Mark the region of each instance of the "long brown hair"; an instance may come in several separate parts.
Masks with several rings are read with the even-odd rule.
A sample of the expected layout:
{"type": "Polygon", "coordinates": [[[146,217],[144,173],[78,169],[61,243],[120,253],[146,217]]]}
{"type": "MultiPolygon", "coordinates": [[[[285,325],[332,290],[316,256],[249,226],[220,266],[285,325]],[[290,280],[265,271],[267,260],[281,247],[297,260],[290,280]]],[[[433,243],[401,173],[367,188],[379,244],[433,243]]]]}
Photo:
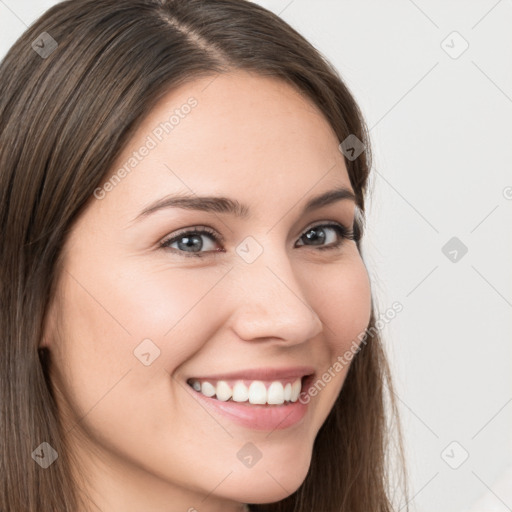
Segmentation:
{"type": "MultiPolygon", "coordinates": [[[[77,462],[69,458],[49,375],[52,354],[38,347],[61,268],[61,256],[69,231],[143,118],[163,95],[173,88],[195,78],[242,69],[286,80],[319,107],[341,141],[352,134],[365,144],[365,151],[356,159],[345,158],[351,184],[363,213],[371,161],[368,132],[359,108],[337,72],[315,48],[276,15],[246,0],[67,0],[48,10],[16,41],[0,65],[0,222],[2,233],[0,248],[0,324],[1,478],[0,511],[76,512],[80,498],[70,467],[77,462]],[[58,452],[58,460],[45,470],[33,461],[32,452],[44,441],[58,452]]],[[[396,429],[402,496],[408,494],[401,434],[389,368],[376,325],[375,304],[368,328],[374,332],[354,357],[340,395],[315,441],[311,466],[306,479],[295,493],[276,504],[251,505],[251,511],[310,512],[389,512],[394,509],[391,497],[389,464],[391,420],[396,429]]]]}

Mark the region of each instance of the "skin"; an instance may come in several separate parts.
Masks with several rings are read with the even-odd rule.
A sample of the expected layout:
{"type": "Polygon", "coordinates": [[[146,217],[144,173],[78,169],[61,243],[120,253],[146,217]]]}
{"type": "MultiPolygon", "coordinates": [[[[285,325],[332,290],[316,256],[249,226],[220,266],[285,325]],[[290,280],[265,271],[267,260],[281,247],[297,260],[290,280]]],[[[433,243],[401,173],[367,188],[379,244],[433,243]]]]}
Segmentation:
{"type": "MultiPolygon", "coordinates": [[[[190,377],[250,368],[314,365],[318,376],[328,369],[368,325],[371,308],[370,285],[366,269],[354,241],[342,239],[340,248],[322,251],[304,239],[312,224],[327,221],[353,226],[355,203],[346,199],[303,215],[301,209],[309,198],[342,185],[352,190],[339,142],[327,121],[310,101],[280,80],[239,71],[193,81],[167,93],[141,125],[106,178],[126,162],[158,125],[192,96],[199,104],[102,199],[93,199],[73,227],[64,249],[63,271],[46,322],[42,343],[52,354],[51,377],[71,448],[80,465],[81,489],[89,496],[90,510],[229,512],[242,510],[241,503],[279,501],[295,491],[306,477],[315,438],[342,387],[348,369],[346,365],[309,403],[307,414],[299,424],[270,433],[242,427],[221,415],[206,412],[185,382],[190,377]],[[138,221],[132,221],[146,206],[168,194],[191,191],[198,195],[224,195],[249,206],[251,218],[174,208],[162,209],[138,221]],[[175,242],[172,249],[159,248],[158,243],[174,233],[196,226],[208,226],[225,239],[220,243],[203,234],[203,257],[186,257],[175,242]],[[249,235],[259,242],[264,252],[248,265],[234,249],[249,235]],[[161,354],[147,367],[133,353],[143,339],[151,339],[161,354]],[[236,454],[248,441],[256,445],[263,457],[251,469],[242,464],[236,454]]],[[[340,236],[327,227],[325,246],[334,243],[340,236]]]]}

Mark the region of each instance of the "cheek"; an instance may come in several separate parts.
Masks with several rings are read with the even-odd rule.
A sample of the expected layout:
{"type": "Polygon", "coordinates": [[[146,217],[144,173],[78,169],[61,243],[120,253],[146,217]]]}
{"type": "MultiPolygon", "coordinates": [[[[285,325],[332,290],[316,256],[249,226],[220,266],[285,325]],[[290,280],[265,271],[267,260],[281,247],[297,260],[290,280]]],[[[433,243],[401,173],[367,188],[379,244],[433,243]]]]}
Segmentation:
{"type": "MultiPolygon", "coordinates": [[[[81,424],[85,428],[101,423],[104,427],[92,435],[101,437],[109,432],[119,432],[119,424],[136,426],[134,419],[143,413],[148,422],[144,429],[157,432],[161,427],[161,410],[164,403],[170,415],[174,406],[181,398],[179,387],[172,384],[170,374],[200,350],[222,322],[207,295],[223,275],[199,270],[173,269],[157,265],[150,269],[127,264],[122,269],[105,259],[101,266],[92,264],[92,258],[71,266],[60,293],[58,342],[54,348],[55,382],[64,398],[63,408],[69,411],[72,421],[87,416],[81,424]]],[[[131,436],[131,430],[127,427],[121,435],[131,436]]]]}
{"type": "Polygon", "coordinates": [[[222,274],[202,272],[198,269],[169,269],[168,265],[154,265],[150,268],[145,265],[102,265],[100,270],[82,264],[75,274],[80,276],[78,280],[68,280],[63,315],[73,336],[73,352],[85,353],[96,369],[107,368],[112,374],[115,369],[127,368],[135,362],[148,362],[171,371],[201,348],[201,341],[205,339],[207,329],[212,329],[215,325],[214,309],[206,296],[222,274]],[[149,351],[149,357],[142,358],[149,351]]]}
{"type": "Polygon", "coordinates": [[[316,397],[320,413],[317,428],[321,425],[330,411],[342,387],[351,363],[357,351],[369,322],[371,314],[371,291],[369,277],[363,261],[355,249],[354,254],[344,260],[343,264],[326,269],[322,280],[327,284],[320,288],[316,283],[315,290],[311,290],[312,305],[320,316],[324,324],[325,339],[326,343],[321,366],[316,378],[302,397],[303,401],[308,401],[316,397]]]}
{"type": "MultiPolygon", "coordinates": [[[[360,334],[365,331],[370,320],[371,312],[371,289],[368,274],[365,266],[361,258],[357,258],[354,263],[349,272],[344,275],[339,286],[339,302],[340,306],[338,310],[339,319],[336,329],[343,341],[352,340],[357,339],[360,334]]],[[[337,314],[333,310],[333,315],[337,314]]]]}
{"type": "Polygon", "coordinates": [[[56,382],[62,395],[66,397],[67,403],[63,404],[63,408],[71,407],[73,421],[87,416],[93,417],[98,409],[98,405],[107,394],[109,405],[116,405],[112,400],[117,385],[129,372],[135,360],[132,353],[134,339],[119,307],[113,307],[115,297],[108,294],[109,283],[97,276],[93,279],[85,273],[71,269],[63,282],[58,306],[59,318],[54,344],[51,348],[53,354],[52,361],[52,370],[56,376],[56,382]]]}
{"type": "MultiPolygon", "coordinates": [[[[128,452],[137,463],[171,468],[168,457],[192,434],[189,425],[204,422],[204,410],[189,404],[189,395],[177,384],[173,382],[169,374],[199,351],[218,321],[209,300],[201,300],[218,280],[219,276],[206,276],[194,279],[178,270],[164,272],[130,268],[122,271],[103,266],[100,274],[83,265],[71,270],[60,293],[58,339],[52,348],[54,353],[55,381],[64,400],[61,408],[70,414],[70,428],[79,421],[81,429],[104,448],[125,456],[128,452]],[[165,440],[168,450],[154,451],[153,439],[165,440]],[[141,440],[140,432],[148,434],[141,440]]],[[[194,438],[199,451],[209,449],[205,440],[203,445],[194,438]]]]}
{"type": "Polygon", "coordinates": [[[342,264],[326,269],[323,279],[316,280],[315,288],[310,291],[312,299],[311,305],[315,308],[325,326],[325,333],[333,360],[356,340],[359,344],[358,336],[367,328],[371,314],[371,291],[369,278],[364,262],[355,248],[353,253],[342,264]],[[323,282],[322,287],[317,284],[323,282]]]}
{"type": "Polygon", "coordinates": [[[173,373],[176,368],[199,352],[204,344],[223,322],[209,294],[224,273],[200,268],[170,268],[168,264],[160,265],[156,264],[149,268],[127,268],[125,272],[116,282],[111,284],[111,294],[116,297],[116,303],[122,305],[123,310],[119,314],[123,316],[131,334],[131,350],[139,354],[143,346],[155,351],[158,356],[151,365],[164,368],[168,373],[173,373]]]}

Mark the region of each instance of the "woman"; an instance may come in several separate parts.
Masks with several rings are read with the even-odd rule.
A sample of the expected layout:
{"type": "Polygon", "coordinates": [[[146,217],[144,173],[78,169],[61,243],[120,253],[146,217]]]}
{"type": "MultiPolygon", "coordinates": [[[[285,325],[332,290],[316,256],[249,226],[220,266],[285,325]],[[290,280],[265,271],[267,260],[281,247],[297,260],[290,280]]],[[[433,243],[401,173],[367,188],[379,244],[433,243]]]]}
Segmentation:
{"type": "Polygon", "coordinates": [[[368,135],[357,104],[335,71],[296,31],[270,12],[247,1],[84,0],[63,2],[50,9],[18,39],[0,66],[0,206],[3,233],[1,250],[2,406],[2,492],[0,509],[8,511],[331,511],[392,511],[386,418],[397,414],[360,243],[370,162],[368,135]],[[391,409],[384,408],[387,386],[391,409]]]}

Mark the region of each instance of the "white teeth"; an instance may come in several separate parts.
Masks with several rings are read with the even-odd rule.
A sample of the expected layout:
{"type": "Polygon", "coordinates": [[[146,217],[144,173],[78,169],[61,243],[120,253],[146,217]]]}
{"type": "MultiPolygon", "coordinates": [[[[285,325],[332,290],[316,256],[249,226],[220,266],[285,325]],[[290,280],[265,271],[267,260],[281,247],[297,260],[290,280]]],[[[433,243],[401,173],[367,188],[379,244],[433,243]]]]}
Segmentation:
{"type": "Polygon", "coordinates": [[[277,382],[272,382],[268,389],[267,396],[267,400],[268,404],[284,404],[284,390],[283,386],[281,382],[275,381],[277,382]]]}
{"type": "Polygon", "coordinates": [[[202,383],[201,388],[201,393],[206,396],[210,397],[214,396],[216,392],[216,388],[210,383],[206,381],[202,383]]]}
{"type": "Polygon", "coordinates": [[[267,403],[267,391],[264,383],[260,381],[253,381],[249,388],[249,402],[252,404],[263,404],[267,403]]]}
{"type": "Polygon", "coordinates": [[[240,381],[234,385],[232,399],[236,402],[244,402],[248,401],[249,397],[248,387],[242,382],[240,381]]]}
{"type": "Polygon", "coordinates": [[[215,383],[194,381],[190,382],[193,389],[208,397],[214,397],[221,401],[226,401],[230,400],[241,403],[246,402],[262,405],[266,404],[275,405],[281,405],[286,402],[296,402],[300,394],[302,386],[302,380],[299,378],[292,383],[288,382],[284,385],[279,381],[274,381],[269,384],[268,389],[263,381],[252,381],[248,388],[242,380],[235,382],[233,388],[225,381],[221,380],[215,383]]]}
{"type": "Polygon", "coordinates": [[[284,387],[284,400],[286,401],[290,401],[291,399],[291,395],[292,387],[290,383],[287,383],[284,387]]]}
{"type": "Polygon", "coordinates": [[[226,401],[230,399],[232,395],[232,391],[229,385],[224,381],[220,381],[217,383],[216,390],[216,396],[217,400],[226,401]]]}
{"type": "Polygon", "coordinates": [[[297,402],[301,389],[301,382],[299,378],[298,380],[294,381],[291,388],[291,396],[290,400],[293,402],[297,402]]]}

